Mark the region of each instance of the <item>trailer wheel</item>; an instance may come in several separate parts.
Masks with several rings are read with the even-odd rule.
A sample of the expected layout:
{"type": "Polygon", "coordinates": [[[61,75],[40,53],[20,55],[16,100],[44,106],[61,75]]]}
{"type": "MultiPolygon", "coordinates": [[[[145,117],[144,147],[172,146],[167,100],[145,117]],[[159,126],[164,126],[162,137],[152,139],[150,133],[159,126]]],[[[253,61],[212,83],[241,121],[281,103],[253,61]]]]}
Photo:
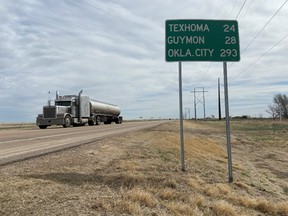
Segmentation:
{"type": "Polygon", "coordinates": [[[64,120],[64,124],[63,127],[66,128],[71,126],[71,120],[70,116],[67,115],[64,120]]]}
{"type": "Polygon", "coordinates": [[[118,124],[122,124],[122,119],[118,117],[118,118],[115,119],[115,123],[118,124]]]}
{"type": "Polygon", "coordinates": [[[96,116],[96,125],[99,125],[101,123],[100,118],[99,116],[96,116]]]}

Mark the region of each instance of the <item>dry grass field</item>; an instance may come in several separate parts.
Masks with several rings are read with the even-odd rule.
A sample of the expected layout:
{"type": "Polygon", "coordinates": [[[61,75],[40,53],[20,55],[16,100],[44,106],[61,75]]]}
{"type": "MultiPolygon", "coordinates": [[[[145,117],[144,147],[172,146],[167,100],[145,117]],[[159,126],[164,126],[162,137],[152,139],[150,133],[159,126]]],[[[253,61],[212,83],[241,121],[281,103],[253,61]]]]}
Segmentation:
{"type": "Polygon", "coordinates": [[[0,123],[0,130],[13,129],[19,128],[26,129],[35,128],[35,126],[36,128],[35,123],[25,123],[21,122],[23,123],[0,123]]]}
{"type": "Polygon", "coordinates": [[[140,132],[135,132],[118,137],[107,138],[97,142],[101,142],[101,147],[91,144],[2,167],[0,167],[0,215],[155,215],[216,215],[220,216],[247,215],[288,215],[288,122],[284,122],[265,120],[236,120],[231,122],[232,154],[234,182],[228,183],[225,122],[213,121],[184,122],[185,134],[185,152],[186,172],[180,172],[180,151],[179,126],[178,122],[172,122],[140,132]]]}

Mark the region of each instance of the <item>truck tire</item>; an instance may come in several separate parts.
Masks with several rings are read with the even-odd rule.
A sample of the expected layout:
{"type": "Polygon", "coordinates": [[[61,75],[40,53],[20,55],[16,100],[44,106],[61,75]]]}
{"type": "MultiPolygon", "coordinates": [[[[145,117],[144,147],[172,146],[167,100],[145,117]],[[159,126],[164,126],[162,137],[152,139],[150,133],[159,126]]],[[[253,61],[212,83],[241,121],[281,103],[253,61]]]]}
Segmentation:
{"type": "Polygon", "coordinates": [[[119,118],[119,117],[115,119],[115,123],[118,124],[122,124],[122,118],[119,118]]]}
{"type": "Polygon", "coordinates": [[[68,115],[66,116],[65,117],[63,127],[66,128],[71,126],[71,119],[69,115],[68,115]]]}
{"type": "Polygon", "coordinates": [[[88,125],[91,126],[95,125],[96,123],[96,118],[97,117],[93,116],[91,121],[88,121],[88,125]]]}
{"type": "Polygon", "coordinates": [[[100,118],[100,116],[96,116],[96,125],[99,125],[101,123],[100,118]]]}
{"type": "Polygon", "coordinates": [[[47,127],[47,125],[39,125],[39,128],[42,129],[46,129],[47,127]]]}

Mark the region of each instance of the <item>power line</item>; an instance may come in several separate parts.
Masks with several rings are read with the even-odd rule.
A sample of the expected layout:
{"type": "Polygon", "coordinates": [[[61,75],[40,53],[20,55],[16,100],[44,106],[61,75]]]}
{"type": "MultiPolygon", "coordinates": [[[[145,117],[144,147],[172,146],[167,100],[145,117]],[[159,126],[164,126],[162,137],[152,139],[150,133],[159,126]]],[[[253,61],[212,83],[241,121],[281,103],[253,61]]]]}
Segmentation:
{"type": "MultiPolygon", "coordinates": [[[[211,66],[213,62],[211,62],[207,68],[205,72],[202,77],[198,83],[198,85],[200,85],[206,76],[206,75],[210,69],[211,66]]],[[[235,19],[237,19],[237,18],[241,12],[247,0],[245,0],[240,9],[235,19]]],[[[237,1],[238,0],[235,0],[235,3],[234,4],[231,12],[233,12],[234,9],[236,5],[237,1]]]]}
{"type": "Polygon", "coordinates": [[[246,0],[245,0],[240,9],[235,19],[236,21],[241,12],[246,2],[246,0]]]}
{"type": "MultiPolygon", "coordinates": [[[[274,18],[279,12],[287,2],[288,0],[285,0],[285,1],[278,9],[268,21],[262,28],[249,43],[242,52],[242,53],[246,51],[248,48],[256,39],[260,34],[274,18]]],[[[234,77],[230,80],[232,81],[233,80],[241,74],[250,68],[255,64],[262,58],[267,54],[276,46],[288,36],[288,34],[287,34],[280,40],[275,44],[267,51],[252,63],[245,69],[239,73],[234,77]]],[[[201,79],[199,83],[201,83],[204,79],[209,71],[212,64],[212,62],[211,62],[201,79]]],[[[242,5],[236,17],[236,19],[238,18],[245,5],[247,0],[245,0],[242,5]]],[[[237,2],[237,0],[236,0],[233,8],[234,8],[237,2]]],[[[233,63],[232,63],[228,66],[230,67],[233,63]]]]}
{"type": "MultiPolygon", "coordinates": [[[[211,62],[208,67],[201,79],[199,83],[200,85],[204,79],[206,76],[206,75],[208,72],[212,64],[212,62],[211,62]]],[[[244,1],[235,19],[237,19],[241,12],[247,0],[244,0],[244,1]]],[[[233,11],[235,6],[237,2],[237,0],[235,0],[235,1],[232,11],[233,11]]]]}
{"type": "Polygon", "coordinates": [[[252,63],[245,69],[239,73],[234,77],[231,79],[231,81],[235,79],[237,77],[242,73],[249,69],[250,68],[255,64],[263,57],[267,54],[276,46],[285,39],[288,35],[288,33],[276,43],[268,50],[257,59],[252,63]]]}
{"type": "Polygon", "coordinates": [[[200,80],[197,85],[200,85],[204,79],[212,64],[212,61],[208,66],[205,72],[200,80]]]}
{"type": "Polygon", "coordinates": [[[288,0],[286,0],[274,14],[262,28],[256,35],[249,43],[245,48],[245,49],[241,51],[242,55],[244,51],[245,52],[247,49],[259,35],[266,27],[274,18],[276,15],[283,7],[287,2],[288,0]]]}
{"type": "MultiPolygon", "coordinates": [[[[288,33],[276,43],[269,49],[257,59],[252,63],[245,69],[239,73],[234,77],[230,80],[230,82],[232,81],[241,74],[246,71],[254,65],[262,58],[267,54],[275,47],[280,43],[287,37],[288,37],[288,33]]],[[[211,98],[206,98],[209,99],[211,98]]]]}
{"type": "MultiPolygon", "coordinates": [[[[248,48],[255,40],[260,34],[274,18],[287,2],[288,0],[285,0],[285,1],[278,9],[268,21],[262,28],[249,43],[241,53],[245,52],[248,48]]],[[[254,62],[247,67],[244,71],[251,67],[252,66],[264,56],[268,53],[279,43],[286,38],[286,36],[279,41],[265,53],[261,56],[254,62]]],[[[199,83],[201,83],[204,79],[210,68],[212,64],[212,62],[211,62],[201,79],[199,83]]],[[[245,5],[247,0],[244,0],[244,1],[235,19],[237,19],[239,16],[245,5]]],[[[243,72],[243,71],[241,72],[233,78],[233,79],[237,77],[237,76],[243,72]]],[[[236,0],[233,7],[234,8],[237,2],[237,0],[236,0]]],[[[233,63],[232,63],[228,66],[230,67],[233,63]]]]}
{"type": "Polygon", "coordinates": [[[243,14],[243,19],[245,17],[249,10],[251,6],[255,1],[250,1],[250,2],[244,15],[243,14]]]}
{"type": "MultiPolygon", "coordinates": [[[[245,49],[241,51],[241,54],[243,54],[247,49],[255,40],[266,27],[274,18],[276,15],[283,7],[287,2],[288,0],[286,0],[278,9],[268,21],[262,28],[254,37],[248,44],[245,48],[245,49]]],[[[232,62],[228,67],[228,68],[232,66],[234,62],[232,62]]],[[[235,78],[238,76],[237,74],[235,78]]],[[[261,58],[264,56],[259,57],[261,58]]],[[[242,7],[244,5],[243,3],[242,7]]],[[[241,10],[240,8],[240,10],[239,13],[241,10]]],[[[240,73],[242,73],[241,71],[240,73]]]]}

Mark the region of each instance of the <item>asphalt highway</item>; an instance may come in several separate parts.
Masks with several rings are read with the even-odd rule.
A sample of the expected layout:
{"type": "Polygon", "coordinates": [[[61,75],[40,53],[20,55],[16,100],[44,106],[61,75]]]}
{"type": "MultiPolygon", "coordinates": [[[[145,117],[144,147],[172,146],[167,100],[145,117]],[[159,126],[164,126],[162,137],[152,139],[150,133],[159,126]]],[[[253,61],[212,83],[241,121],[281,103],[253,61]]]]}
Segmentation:
{"type": "Polygon", "coordinates": [[[0,165],[4,165],[31,158],[67,149],[94,142],[101,139],[113,136],[120,136],[127,133],[153,127],[167,122],[165,121],[138,121],[136,122],[125,122],[122,124],[117,124],[92,126],[88,126],[64,128],[58,127],[43,129],[18,129],[0,130],[0,165]]]}

